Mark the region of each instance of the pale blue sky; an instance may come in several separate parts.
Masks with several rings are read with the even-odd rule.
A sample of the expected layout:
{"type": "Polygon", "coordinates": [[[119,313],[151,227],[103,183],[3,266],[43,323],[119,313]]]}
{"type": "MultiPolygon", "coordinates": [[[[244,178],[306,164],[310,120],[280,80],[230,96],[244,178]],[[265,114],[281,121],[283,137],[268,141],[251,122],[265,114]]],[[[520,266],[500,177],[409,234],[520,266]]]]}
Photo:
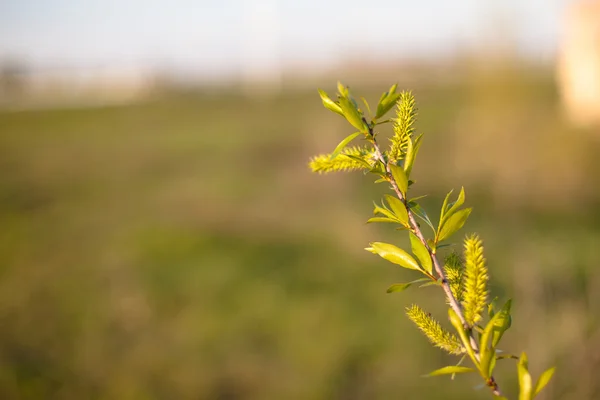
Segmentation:
{"type": "Polygon", "coordinates": [[[550,59],[556,46],[563,10],[569,0],[380,0],[374,1],[334,0],[195,0],[160,1],[156,0],[0,0],[0,56],[20,57],[37,67],[85,67],[115,63],[156,65],[208,74],[234,73],[250,66],[255,68],[312,60],[316,63],[328,63],[360,50],[376,57],[391,48],[398,58],[406,55],[429,57],[452,54],[460,49],[480,47],[509,35],[514,38],[521,53],[532,58],[550,59]]]}

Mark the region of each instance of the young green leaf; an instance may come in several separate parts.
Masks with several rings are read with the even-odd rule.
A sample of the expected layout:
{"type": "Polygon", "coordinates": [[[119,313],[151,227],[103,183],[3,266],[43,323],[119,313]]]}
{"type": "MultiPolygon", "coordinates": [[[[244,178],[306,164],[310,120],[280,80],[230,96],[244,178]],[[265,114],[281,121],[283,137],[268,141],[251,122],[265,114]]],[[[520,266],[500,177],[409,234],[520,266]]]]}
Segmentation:
{"type": "Polygon", "coordinates": [[[418,217],[429,225],[434,233],[434,235],[436,231],[434,226],[424,209],[417,203],[416,203],[413,198],[408,204],[410,208],[411,211],[418,217]]]}
{"type": "Polygon", "coordinates": [[[489,346],[490,340],[496,321],[503,315],[501,311],[500,313],[498,313],[489,321],[484,330],[480,340],[480,354],[481,358],[480,371],[483,377],[487,379],[491,376],[491,372],[490,367],[493,359],[495,365],[496,356],[495,358],[495,346],[489,346]]]}
{"type": "Polygon", "coordinates": [[[404,166],[405,171],[407,176],[410,176],[414,162],[415,160],[421,145],[421,140],[423,135],[421,134],[413,141],[409,138],[407,145],[406,156],[404,166]]]}
{"type": "Polygon", "coordinates": [[[363,102],[364,103],[369,115],[373,114],[371,112],[371,111],[370,107],[367,101],[364,97],[361,97],[361,99],[363,102]]]}
{"type": "Polygon", "coordinates": [[[432,274],[432,260],[430,255],[428,251],[421,241],[411,232],[409,234],[410,238],[411,246],[413,254],[416,256],[424,270],[430,274],[432,274]]]}
{"type": "Polygon", "coordinates": [[[441,281],[441,279],[436,279],[438,280],[432,281],[431,280],[419,286],[419,288],[421,288],[431,286],[442,286],[441,281]]]}
{"type": "Polygon", "coordinates": [[[327,93],[320,89],[318,91],[322,100],[323,105],[328,109],[342,116],[344,116],[344,115],[341,108],[339,104],[331,100],[327,93]]]}
{"type": "Polygon", "coordinates": [[[338,100],[343,113],[348,122],[361,132],[364,133],[368,132],[368,128],[364,122],[363,117],[361,113],[356,106],[352,100],[347,97],[341,96],[338,100]]]}
{"type": "Polygon", "coordinates": [[[472,210],[471,208],[466,208],[455,213],[447,219],[441,229],[438,233],[436,240],[437,243],[441,242],[448,238],[453,234],[463,227],[472,210]]]}
{"type": "Polygon", "coordinates": [[[426,281],[429,281],[429,278],[422,278],[406,283],[400,283],[394,284],[389,287],[386,292],[391,293],[403,291],[405,290],[414,284],[426,281]]]}
{"type": "Polygon", "coordinates": [[[378,119],[385,115],[396,103],[397,99],[399,98],[400,94],[395,93],[396,87],[397,89],[397,84],[394,84],[387,92],[383,93],[379,101],[377,108],[377,112],[375,118],[378,119]]]}
{"type": "Polygon", "coordinates": [[[438,231],[441,230],[442,224],[443,226],[444,219],[447,209],[448,202],[450,197],[453,192],[453,188],[447,194],[443,202],[441,209],[439,222],[438,227],[438,231]]]}
{"type": "Polygon", "coordinates": [[[492,319],[496,312],[496,305],[498,298],[499,297],[495,297],[488,305],[488,317],[492,319]]]}
{"type": "Polygon", "coordinates": [[[459,366],[448,366],[441,368],[434,371],[424,376],[429,377],[444,375],[455,374],[475,372],[474,368],[459,366]]]}
{"type": "Polygon", "coordinates": [[[388,218],[393,219],[398,221],[396,222],[400,222],[402,221],[398,220],[395,214],[384,206],[385,207],[379,207],[375,202],[374,204],[374,215],[379,214],[385,215],[388,218]]]}
{"type": "Polygon", "coordinates": [[[352,134],[343,139],[336,147],[332,153],[331,156],[332,161],[351,141],[360,135],[361,135],[361,132],[356,132],[352,134]]]}
{"type": "Polygon", "coordinates": [[[449,319],[451,323],[459,335],[460,339],[468,354],[475,366],[479,367],[479,362],[471,345],[469,338],[468,338],[464,328],[460,319],[456,313],[452,308],[448,308],[448,313],[449,319]]]}
{"type": "Polygon", "coordinates": [[[519,391],[519,400],[531,400],[533,388],[532,387],[532,381],[531,376],[528,370],[528,362],[527,358],[526,353],[523,352],[517,366],[518,371],[519,391]]]}
{"type": "Polygon", "coordinates": [[[338,92],[340,96],[346,97],[350,94],[349,93],[348,87],[344,86],[340,81],[338,81],[337,86],[338,92]]]}
{"type": "Polygon", "coordinates": [[[406,192],[408,188],[408,180],[403,168],[400,167],[394,164],[390,164],[390,169],[392,173],[392,175],[397,184],[399,189],[404,196],[406,195],[406,192]]]}
{"type": "Polygon", "coordinates": [[[511,327],[512,322],[511,313],[510,315],[512,301],[509,299],[498,314],[500,314],[499,318],[495,320],[494,327],[492,331],[492,346],[495,348],[498,344],[504,333],[507,330],[511,327]]]}
{"type": "Polygon", "coordinates": [[[394,219],[383,217],[373,217],[368,220],[367,219],[367,223],[381,222],[390,223],[398,223],[400,222],[396,219],[394,219]]]}
{"type": "Polygon", "coordinates": [[[385,197],[387,202],[397,218],[406,226],[409,227],[408,220],[408,215],[407,210],[404,204],[397,198],[386,194],[385,197]]]}
{"type": "Polygon", "coordinates": [[[461,190],[457,199],[450,207],[448,211],[445,214],[446,218],[450,217],[453,213],[459,209],[464,203],[465,199],[465,194],[464,187],[461,187],[461,190]]]}
{"type": "Polygon", "coordinates": [[[391,262],[401,266],[405,268],[410,269],[421,271],[419,265],[414,258],[405,251],[391,244],[379,242],[374,242],[370,244],[370,247],[365,249],[366,250],[371,252],[371,253],[380,255],[383,258],[391,262]]]}
{"type": "Polygon", "coordinates": [[[552,377],[555,371],[555,367],[553,367],[543,372],[537,382],[534,390],[533,397],[537,396],[542,389],[548,384],[552,377]]]}

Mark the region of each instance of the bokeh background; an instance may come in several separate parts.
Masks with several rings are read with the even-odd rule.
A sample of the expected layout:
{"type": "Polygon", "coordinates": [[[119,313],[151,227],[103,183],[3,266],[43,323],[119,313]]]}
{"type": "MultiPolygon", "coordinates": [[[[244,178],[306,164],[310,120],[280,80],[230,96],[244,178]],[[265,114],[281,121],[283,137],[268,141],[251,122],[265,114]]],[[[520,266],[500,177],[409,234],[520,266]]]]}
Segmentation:
{"type": "MultiPolygon", "coordinates": [[[[0,399],[478,399],[491,397],[475,377],[424,379],[420,375],[454,361],[431,347],[404,315],[404,308],[414,301],[445,322],[443,292],[430,287],[392,295],[384,293],[389,284],[410,280],[411,274],[362,250],[372,240],[405,243],[403,236],[388,227],[364,224],[385,188],[359,173],[318,176],[307,170],[309,156],[330,151],[353,128],[321,105],[316,88],[333,93],[338,79],[374,103],[393,82],[415,94],[420,112],[416,130],[426,135],[415,170],[415,194],[429,194],[423,205],[435,216],[446,191],[464,185],[473,214],[459,236],[478,231],[485,241],[493,294],[514,303],[513,326],[503,341],[507,352],[528,351],[534,375],[555,364],[559,370],[542,399],[600,399],[600,160],[600,131],[597,125],[600,100],[600,7],[589,2],[549,1],[323,1],[254,0],[185,2],[131,1],[0,1],[0,399]]],[[[517,375],[512,361],[502,361],[497,376],[506,393],[514,397],[517,375]]]]}

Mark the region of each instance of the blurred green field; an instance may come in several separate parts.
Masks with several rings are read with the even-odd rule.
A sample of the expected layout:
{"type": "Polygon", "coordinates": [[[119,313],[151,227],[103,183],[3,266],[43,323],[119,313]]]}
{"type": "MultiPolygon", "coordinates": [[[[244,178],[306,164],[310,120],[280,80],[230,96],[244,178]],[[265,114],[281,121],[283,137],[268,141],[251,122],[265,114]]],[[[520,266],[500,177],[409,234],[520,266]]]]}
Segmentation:
{"type": "MultiPolygon", "coordinates": [[[[402,312],[414,300],[445,321],[443,293],[431,287],[393,295],[384,293],[389,284],[408,280],[412,275],[362,250],[371,240],[405,241],[402,235],[384,226],[365,225],[375,201],[386,191],[361,173],[317,176],[307,170],[309,156],[330,151],[351,129],[342,119],[322,108],[315,87],[267,97],[191,93],[165,96],[138,105],[85,109],[0,112],[0,399],[472,399],[489,398],[476,377],[426,379],[419,376],[452,360],[429,346],[402,312]]],[[[559,366],[555,380],[543,399],[600,399],[597,371],[600,366],[600,160],[600,134],[570,129],[561,116],[556,91],[548,74],[515,71],[498,75],[474,74],[471,79],[451,84],[410,83],[421,111],[417,130],[426,134],[416,169],[416,192],[430,195],[424,205],[434,216],[447,190],[464,185],[474,211],[464,233],[478,231],[485,241],[494,294],[514,301],[513,327],[505,338],[506,351],[528,350],[534,375],[553,364],[559,366]]],[[[498,375],[508,394],[515,394],[515,368],[507,360],[498,375]]],[[[346,82],[374,103],[385,88],[346,82]]]]}

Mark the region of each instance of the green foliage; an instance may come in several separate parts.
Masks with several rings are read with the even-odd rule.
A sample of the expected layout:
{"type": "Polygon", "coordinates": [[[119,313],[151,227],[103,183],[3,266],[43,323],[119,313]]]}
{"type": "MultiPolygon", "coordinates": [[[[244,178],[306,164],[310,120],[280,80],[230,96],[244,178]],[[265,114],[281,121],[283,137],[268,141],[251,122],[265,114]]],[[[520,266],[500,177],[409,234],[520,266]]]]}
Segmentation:
{"type": "Polygon", "coordinates": [[[418,305],[412,305],[411,307],[407,308],[406,313],[408,317],[425,335],[433,345],[444,350],[450,354],[459,355],[463,354],[465,350],[456,336],[442,328],[440,324],[432,318],[430,314],[425,312],[418,305]]]}
{"type": "MultiPolygon", "coordinates": [[[[423,197],[409,198],[408,193],[414,183],[409,179],[422,141],[422,135],[413,138],[417,111],[413,95],[409,92],[396,93],[396,84],[381,96],[375,116],[368,122],[352,97],[348,88],[338,82],[338,102],[331,101],[325,92],[319,91],[325,107],[343,116],[359,131],[346,137],[330,155],[317,156],[310,161],[310,168],[317,173],[341,170],[366,170],[378,176],[376,183],[387,182],[395,195],[386,194],[381,206],[374,204],[374,216],[367,221],[400,224],[399,230],[408,230],[412,255],[391,243],[373,242],[366,250],[404,268],[420,272],[426,277],[405,283],[395,283],[387,289],[387,293],[402,292],[418,282],[420,287],[439,286],[445,291],[449,319],[457,335],[449,332],[416,304],[406,309],[407,315],[432,344],[453,355],[463,356],[457,365],[442,367],[427,376],[448,375],[478,371],[494,396],[503,398],[494,374],[496,363],[499,359],[516,357],[509,355],[498,355],[497,347],[504,334],[511,326],[511,300],[507,301],[498,312],[494,300],[488,304],[488,272],[482,242],[475,233],[464,240],[464,261],[455,253],[449,253],[441,266],[438,260],[437,251],[448,244],[439,244],[449,239],[464,226],[472,210],[463,207],[466,197],[463,187],[455,201],[451,202],[452,189],[443,200],[437,229],[418,200],[423,197]],[[375,129],[380,122],[376,121],[391,109],[394,101],[397,107],[390,147],[386,152],[381,150],[375,129]],[[364,148],[346,146],[361,134],[372,145],[364,148]],[[416,220],[417,216],[432,229],[433,237],[427,239],[416,220]],[[475,368],[459,366],[467,355],[475,368]],[[483,324],[483,312],[487,308],[489,317],[487,323],[483,324]]],[[[555,369],[545,371],[535,386],[529,373],[526,356],[524,352],[517,366],[520,390],[519,400],[531,400],[551,379],[555,369]]],[[[362,99],[370,114],[368,102],[362,99]]]]}
{"type": "Polygon", "coordinates": [[[311,159],[309,165],[313,172],[324,173],[339,171],[360,170],[369,170],[372,168],[373,158],[373,149],[367,146],[361,147],[356,146],[343,149],[337,157],[333,157],[331,154],[325,154],[316,156],[311,159]]]}
{"type": "Polygon", "coordinates": [[[421,269],[419,265],[414,258],[405,251],[391,244],[379,242],[373,242],[375,243],[370,243],[370,247],[364,249],[374,254],[378,254],[383,258],[393,263],[401,266],[408,269],[411,269],[420,271],[421,269]]]}
{"type": "Polygon", "coordinates": [[[444,375],[451,375],[463,373],[476,372],[476,370],[472,368],[467,367],[455,366],[447,366],[436,370],[426,375],[426,376],[430,377],[444,375]]]}
{"type": "Polygon", "coordinates": [[[483,255],[483,246],[481,241],[477,235],[473,235],[465,239],[464,247],[465,265],[465,278],[464,299],[463,303],[466,322],[471,326],[473,326],[482,319],[482,313],[486,306],[488,273],[486,265],[486,261],[483,255]]]}

